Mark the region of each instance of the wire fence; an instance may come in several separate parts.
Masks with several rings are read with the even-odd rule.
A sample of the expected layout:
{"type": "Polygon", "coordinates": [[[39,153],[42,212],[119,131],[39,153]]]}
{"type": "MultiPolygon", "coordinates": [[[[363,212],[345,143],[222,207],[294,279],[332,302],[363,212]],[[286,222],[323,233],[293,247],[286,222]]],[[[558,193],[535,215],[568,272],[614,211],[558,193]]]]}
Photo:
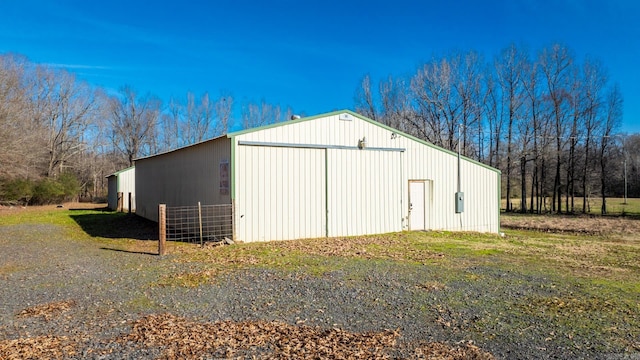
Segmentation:
{"type": "Polygon", "coordinates": [[[194,206],[166,207],[166,240],[196,243],[203,245],[208,242],[218,242],[228,240],[233,240],[233,210],[231,204],[225,205],[203,205],[199,204],[194,206]]]}

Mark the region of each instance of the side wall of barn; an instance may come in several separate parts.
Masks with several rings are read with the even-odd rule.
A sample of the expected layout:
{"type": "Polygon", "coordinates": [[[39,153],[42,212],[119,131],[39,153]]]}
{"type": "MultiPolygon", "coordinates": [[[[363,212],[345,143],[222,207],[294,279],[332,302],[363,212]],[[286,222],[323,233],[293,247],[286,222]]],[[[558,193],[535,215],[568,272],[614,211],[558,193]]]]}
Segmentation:
{"type": "Polygon", "coordinates": [[[231,204],[230,187],[230,167],[231,155],[230,140],[224,136],[165,153],[145,158],[136,159],[136,214],[154,221],[158,221],[158,204],[165,204],[169,206],[194,206],[199,202],[203,205],[231,204]]]}

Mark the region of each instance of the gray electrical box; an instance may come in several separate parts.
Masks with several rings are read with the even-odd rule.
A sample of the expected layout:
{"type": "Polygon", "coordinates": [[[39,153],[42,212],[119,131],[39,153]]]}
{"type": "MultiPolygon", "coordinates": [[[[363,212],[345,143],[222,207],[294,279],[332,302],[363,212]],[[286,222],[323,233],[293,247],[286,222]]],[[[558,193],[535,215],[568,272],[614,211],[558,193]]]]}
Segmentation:
{"type": "Polygon", "coordinates": [[[458,213],[462,213],[464,210],[464,193],[462,192],[456,192],[455,195],[456,199],[455,200],[455,212],[458,213]]]}

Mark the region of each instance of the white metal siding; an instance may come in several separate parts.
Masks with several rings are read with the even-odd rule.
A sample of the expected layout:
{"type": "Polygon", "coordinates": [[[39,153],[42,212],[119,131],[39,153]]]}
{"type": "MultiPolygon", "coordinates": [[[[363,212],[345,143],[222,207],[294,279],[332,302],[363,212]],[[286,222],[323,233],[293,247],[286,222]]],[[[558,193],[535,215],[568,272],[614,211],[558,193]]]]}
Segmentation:
{"type": "Polygon", "coordinates": [[[117,175],[118,191],[123,193],[123,210],[127,212],[130,208],[133,212],[135,209],[135,168],[130,168],[121,172],[117,175]],[[132,204],[129,204],[129,193],[131,193],[131,200],[132,204]]]}
{"type": "MultiPolygon", "coordinates": [[[[278,126],[240,134],[236,136],[236,141],[294,144],[305,144],[329,147],[329,169],[336,165],[331,160],[333,155],[343,151],[359,151],[355,150],[331,149],[331,147],[356,147],[359,139],[366,138],[367,148],[404,149],[399,161],[400,169],[395,168],[391,172],[385,156],[394,156],[382,151],[362,151],[361,153],[381,155],[381,160],[364,171],[372,170],[376,166],[379,176],[368,176],[366,187],[375,188],[375,181],[396,181],[388,177],[396,171],[401,173],[401,216],[400,229],[408,230],[408,206],[409,180],[425,180],[429,195],[426,206],[427,215],[426,226],[430,229],[494,232],[499,232],[499,172],[464,158],[461,163],[461,190],[465,195],[464,213],[455,214],[455,194],[457,190],[457,158],[455,154],[405,136],[393,130],[353,116],[351,121],[339,120],[339,114],[335,113],[326,116],[304,121],[288,123],[278,126]]],[[[348,212],[352,209],[342,209],[344,217],[334,214],[339,210],[333,210],[330,201],[328,226],[330,235],[338,234],[333,229],[341,229],[348,234],[368,234],[381,232],[377,222],[379,217],[367,215],[366,218],[377,219],[366,224],[332,226],[333,223],[352,215],[349,221],[361,221],[348,212]],[[351,230],[350,226],[357,230],[351,230]]],[[[335,183],[347,184],[355,178],[363,179],[344,163],[345,169],[342,173],[329,173],[329,189],[335,183]]],[[[361,202],[358,206],[363,206],[372,198],[349,192],[348,196],[357,197],[354,201],[361,202]]],[[[242,172],[236,172],[236,179],[243,177],[242,172]]],[[[244,160],[237,158],[238,166],[244,160]]],[[[238,182],[238,192],[242,188],[238,182]]],[[[329,197],[334,196],[330,190],[329,197]]],[[[396,216],[391,214],[389,219],[396,216]]]]}
{"type": "Polygon", "coordinates": [[[131,167],[117,172],[108,177],[108,207],[112,210],[117,210],[118,202],[118,193],[123,192],[123,210],[128,211],[130,207],[133,211],[135,208],[135,167],[131,167]],[[131,193],[133,207],[129,203],[129,193],[131,193]]]}
{"type": "MultiPolygon", "coordinates": [[[[171,206],[195,206],[199,201],[203,205],[231,204],[230,188],[228,194],[221,194],[220,189],[220,163],[225,160],[230,164],[231,150],[230,141],[227,137],[222,137],[191,146],[155,156],[136,160],[136,214],[154,221],[158,221],[158,204],[165,204],[171,206]]],[[[232,175],[229,171],[229,181],[232,175]]]]}
{"type": "Polygon", "coordinates": [[[328,168],[329,236],[351,236],[356,235],[402,231],[402,193],[401,152],[391,151],[357,150],[328,149],[328,168]]]}
{"type": "Polygon", "coordinates": [[[321,237],[326,236],[325,157],[325,150],[321,149],[251,146],[239,146],[236,153],[236,170],[239,175],[236,179],[236,235],[238,240],[247,241],[287,240],[292,239],[321,237]]]}

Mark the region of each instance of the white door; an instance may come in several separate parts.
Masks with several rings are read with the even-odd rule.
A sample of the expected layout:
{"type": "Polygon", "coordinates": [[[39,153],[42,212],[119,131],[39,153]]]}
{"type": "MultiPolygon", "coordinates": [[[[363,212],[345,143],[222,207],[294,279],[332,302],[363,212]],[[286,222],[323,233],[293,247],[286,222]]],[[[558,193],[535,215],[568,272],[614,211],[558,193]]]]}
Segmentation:
{"type": "Polygon", "coordinates": [[[409,230],[426,230],[425,223],[425,181],[409,181],[409,230]]]}

